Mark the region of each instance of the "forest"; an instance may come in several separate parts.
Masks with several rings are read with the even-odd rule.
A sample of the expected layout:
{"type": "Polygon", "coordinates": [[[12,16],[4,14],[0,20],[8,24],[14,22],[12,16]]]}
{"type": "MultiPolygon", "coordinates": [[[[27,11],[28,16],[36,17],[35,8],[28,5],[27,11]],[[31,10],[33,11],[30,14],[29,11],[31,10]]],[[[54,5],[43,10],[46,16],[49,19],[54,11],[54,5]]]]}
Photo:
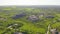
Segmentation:
{"type": "Polygon", "coordinates": [[[32,6],[27,6],[29,7],[21,6],[23,7],[19,6],[0,6],[0,34],[59,34],[60,32],[60,7],[58,6],[54,6],[54,7],[52,6],[48,7],[50,6],[46,7],[48,6],[37,6],[39,7],[35,6],[34,7],[32,6]]]}

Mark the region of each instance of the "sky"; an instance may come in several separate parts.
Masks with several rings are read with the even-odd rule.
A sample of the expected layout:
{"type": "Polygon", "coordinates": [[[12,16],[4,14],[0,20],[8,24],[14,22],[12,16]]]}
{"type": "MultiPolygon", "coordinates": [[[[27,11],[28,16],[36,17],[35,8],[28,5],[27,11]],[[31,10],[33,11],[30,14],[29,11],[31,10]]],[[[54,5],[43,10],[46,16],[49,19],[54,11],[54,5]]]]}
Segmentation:
{"type": "Polygon", "coordinates": [[[60,0],[0,0],[0,6],[7,5],[60,5],[60,0]]]}

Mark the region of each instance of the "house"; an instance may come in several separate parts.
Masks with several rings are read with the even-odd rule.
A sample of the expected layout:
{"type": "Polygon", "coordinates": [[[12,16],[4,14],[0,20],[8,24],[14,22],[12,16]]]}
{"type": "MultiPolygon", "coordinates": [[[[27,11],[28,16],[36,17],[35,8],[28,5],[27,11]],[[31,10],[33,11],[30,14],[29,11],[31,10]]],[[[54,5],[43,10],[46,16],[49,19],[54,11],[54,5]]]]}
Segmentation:
{"type": "Polygon", "coordinates": [[[46,18],[53,18],[55,17],[51,15],[47,15],[46,18]]]}
{"type": "Polygon", "coordinates": [[[58,31],[56,29],[52,29],[50,30],[51,34],[58,34],[58,31]]]}
{"type": "Polygon", "coordinates": [[[29,34],[26,32],[14,32],[14,34],[29,34]]]}
{"type": "Polygon", "coordinates": [[[58,33],[60,34],[60,32],[58,33]]]}
{"type": "Polygon", "coordinates": [[[60,22],[60,18],[56,20],[58,21],[56,22],[60,22]]]}
{"type": "Polygon", "coordinates": [[[4,21],[8,20],[6,18],[2,17],[0,17],[0,20],[4,21]]]}
{"type": "Polygon", "coordinates": [[[14,19],[22,18],[23,17],[27,15],[23,13],[21,14],[19,14],[12,17],[14,19]]]}
{"type": "Polygon", "coordinates": [[[39,20],[39,18],[37,16],[33,15],[29,16],[28,19],[29,21],[33,21],[34,22],[39,20]]]}
{"type": "Polygon", "coordinates": [[[39,18],[40,18],[44,17],[44,13],[40,13],[38,14],[39,18]]]}
{"type": "Polygon", "coordinates": [[[20,27],[24,25],[20,23],[11,23],[13,24],[8,24],[7,28],[13,29],[11,28],[16,29],[20,27]]]}
{"type": "Polygon", "coordinates": [[[14,32],[14,34],[22,34],[24,33],[18,32],[14,32]]]}

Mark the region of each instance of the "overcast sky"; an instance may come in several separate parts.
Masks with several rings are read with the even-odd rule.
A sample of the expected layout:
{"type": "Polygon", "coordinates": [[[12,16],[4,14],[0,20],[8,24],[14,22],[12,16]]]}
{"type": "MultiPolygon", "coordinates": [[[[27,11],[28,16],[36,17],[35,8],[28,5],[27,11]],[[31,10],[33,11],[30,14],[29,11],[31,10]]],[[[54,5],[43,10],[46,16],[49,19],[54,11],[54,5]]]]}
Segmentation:
{"type": "Polygon", "coordinates": [[[0,0],[0,6],[3,5],[60,5],[60,0],[0,0]]]}

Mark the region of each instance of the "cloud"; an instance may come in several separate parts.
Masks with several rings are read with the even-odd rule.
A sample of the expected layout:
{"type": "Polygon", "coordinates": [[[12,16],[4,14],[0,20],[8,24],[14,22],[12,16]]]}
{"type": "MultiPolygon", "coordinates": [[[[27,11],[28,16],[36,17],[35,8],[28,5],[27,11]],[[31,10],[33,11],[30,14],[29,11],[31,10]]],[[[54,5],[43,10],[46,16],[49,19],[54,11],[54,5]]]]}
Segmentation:
{"type": "Polygon", "coordinates": [[[0,0],[0,5],[60,5],[60,0],[0,0]]]}

